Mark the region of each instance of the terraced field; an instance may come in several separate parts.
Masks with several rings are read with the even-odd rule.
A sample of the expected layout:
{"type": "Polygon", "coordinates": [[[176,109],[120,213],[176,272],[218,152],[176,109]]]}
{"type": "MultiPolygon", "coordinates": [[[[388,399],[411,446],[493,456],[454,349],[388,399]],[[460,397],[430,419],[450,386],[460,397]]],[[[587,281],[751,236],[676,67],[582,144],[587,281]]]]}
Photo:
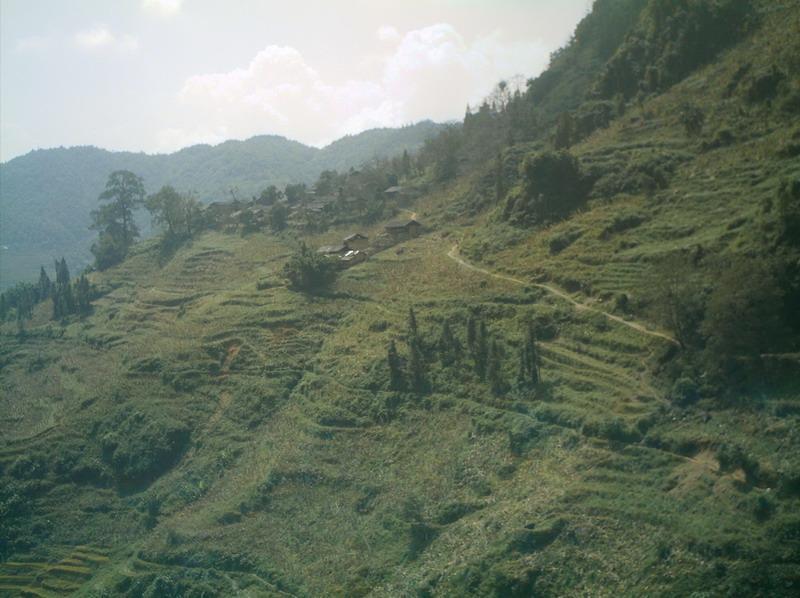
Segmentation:
{"type": "Polygon", "coordinates": [[[31,560],[9,561],[0,564],[0,592],[10,595],[50,597],[74,595],[92,576],[95,570],[109,562],[109,552],[107,548],[95,546],[52,547],[51,552],[55,554],[60,553],[64,555],[60,560],[50,561],[31,560]]]}

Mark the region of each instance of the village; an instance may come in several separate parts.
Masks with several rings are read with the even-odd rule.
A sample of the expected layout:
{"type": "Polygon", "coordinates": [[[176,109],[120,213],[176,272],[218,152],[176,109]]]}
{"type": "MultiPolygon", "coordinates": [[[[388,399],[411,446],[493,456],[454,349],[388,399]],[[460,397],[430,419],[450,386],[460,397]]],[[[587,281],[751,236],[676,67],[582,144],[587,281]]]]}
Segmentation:
{"type": "Polygon", "coordinates": [[[332,225],[346,225],[380,218],[385,212],[404,211],[409,213],[410,217],[390,221],[384,226],[382,231],[371,239],[365,234],[357,230],[343,238],[339,243],[320,246],[316,252],[337,263],[341,270],[364,262],[369,256],[403,241],[419,236],[424,228],[411,211],[398,207],[418,195],[420,190],[393,185],[378,194],[370,201],[361,196],[345,196],[340,188],[336,194],[320,194],[319,184],[308,190],[304,185],[287,186],[285,193],[272,187],[249,201],[242,201],[234,196],[231,202],[212,202],[203,208],[203,219],[207,227],[229,233],[246,234],[266,229],[276,232],[287,229],[293,229],[301,233],[322,233],[332,225]],[[369,214],[370,218],[365,218],[363,214],[369,214]]]}

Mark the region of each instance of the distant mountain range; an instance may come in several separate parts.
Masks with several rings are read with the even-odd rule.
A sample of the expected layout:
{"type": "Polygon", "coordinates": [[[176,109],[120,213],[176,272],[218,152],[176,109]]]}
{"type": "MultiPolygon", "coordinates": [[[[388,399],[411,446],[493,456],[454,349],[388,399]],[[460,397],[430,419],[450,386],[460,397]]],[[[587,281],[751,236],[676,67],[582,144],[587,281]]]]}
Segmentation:
{"type": "Polygon", "coordinates": [[[97,198],[104,188],[108,175],[114,170],[127,169],[143,177],[147,191],[151,193],[167,183],[182,191],[193,191],[201,201],[228,200],[232,189],[241,198],[250,197],[271,184],[282,188],[286,183],[313,182],[323,170],[355,167],[376,157],[388,157],[418,148],[443,126],[429,121],[424,121],[414,125],[393,129],[375,129],[340,139],[321,149],[273,135],[258,136],[242,141],[227,141],[216,146],[202,145],[191,146],[171,154],[151,155],[143,153],[109,151],[90,146],[36,150],[0,165],[0,288],[37,276],[39,264],[51,265],[53,257],[65,256],[74,271],[88,264],[91,256],[88,250],[96,233],[89,230],[90,211],[98,206],[97,198]]]}

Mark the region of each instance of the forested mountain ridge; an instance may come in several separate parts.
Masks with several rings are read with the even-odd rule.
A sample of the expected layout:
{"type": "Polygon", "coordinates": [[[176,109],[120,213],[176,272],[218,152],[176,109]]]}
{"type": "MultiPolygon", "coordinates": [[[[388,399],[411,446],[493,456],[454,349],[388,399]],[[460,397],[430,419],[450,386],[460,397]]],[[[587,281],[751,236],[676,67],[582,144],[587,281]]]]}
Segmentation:
{"type": "Polygon", "coordinates": [[[138,596],[565,596],[796,596],[800,587],[800,202],[800,3],[753,0],[599,0],[547,71],[517,92],[502,84],[458,126],[447,127],[411,157],[319,177],[315,186],[331,199],[241,203],[190,232],[161,235],[131,246],[125,261],[70,284],[67,272],[21,293],[41,300],[6,306],[0,336],[0,547],[0,589],[13,592],[138,596]]]}
{"type": "Polygon", "coordinates": [[[180,190],[194,192],[201,201],[230,201],[233,195],[247,200],[272,184],[281,188],[290,183],[311,183],[322,171],[333,169],[344,170],[375,158],[386,158],[404,149],[414,151],[441,126],[426,120],[414,125],[396,129],[376,129],[343,138],[321,149],[311,147],[277,136],[259,136],[243,141],[228,141],[214,146],[195,145],[170,154],[153,155],[128,152],[113,152],[93,147],[58,148],[34,151],[0,165],[0,245],[7,246],[0,255],[0,286],[4,288],[19,280],[32,278],[41,263],[49,266],[54,256],[66,256],[75,267],[87,264],[90,257],[89,248],[94,233],[89,230],[89,212],[97,207],[97,197],[102,192],[108,175],[115,170],[130,170],[142,177],[149,193],[168,183],[180,190]]]}

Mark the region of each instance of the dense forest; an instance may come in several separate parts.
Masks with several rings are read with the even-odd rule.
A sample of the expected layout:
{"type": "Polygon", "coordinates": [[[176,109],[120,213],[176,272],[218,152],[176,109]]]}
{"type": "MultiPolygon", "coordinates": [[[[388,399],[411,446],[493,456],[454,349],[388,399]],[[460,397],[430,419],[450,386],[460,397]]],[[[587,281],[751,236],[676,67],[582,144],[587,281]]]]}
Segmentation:
{"type": "Polygon", "coordinates": [[[386,138],[387,157],[359,164],[337,157],[302,182],[268,184],[204,207],[181,182],[167,178],[150,187],[145,168],[114,166],[103,173],[85,215],[93,242],[93,263],[85,273],[58,259],[55,282],[36,264],[40,282],[17,285],[0,295],[0,533],[0,590],[93,596],[542,596],[587,595],[796,596],[800,587],[800,10],[800,3],[757,0],[597,0],[543,74],[524,82],[503,81],[459,122],[441,127],[414,149],[386,138]],[[143,240],[133,209],[141,209],[157,233],[143,240]]]}

